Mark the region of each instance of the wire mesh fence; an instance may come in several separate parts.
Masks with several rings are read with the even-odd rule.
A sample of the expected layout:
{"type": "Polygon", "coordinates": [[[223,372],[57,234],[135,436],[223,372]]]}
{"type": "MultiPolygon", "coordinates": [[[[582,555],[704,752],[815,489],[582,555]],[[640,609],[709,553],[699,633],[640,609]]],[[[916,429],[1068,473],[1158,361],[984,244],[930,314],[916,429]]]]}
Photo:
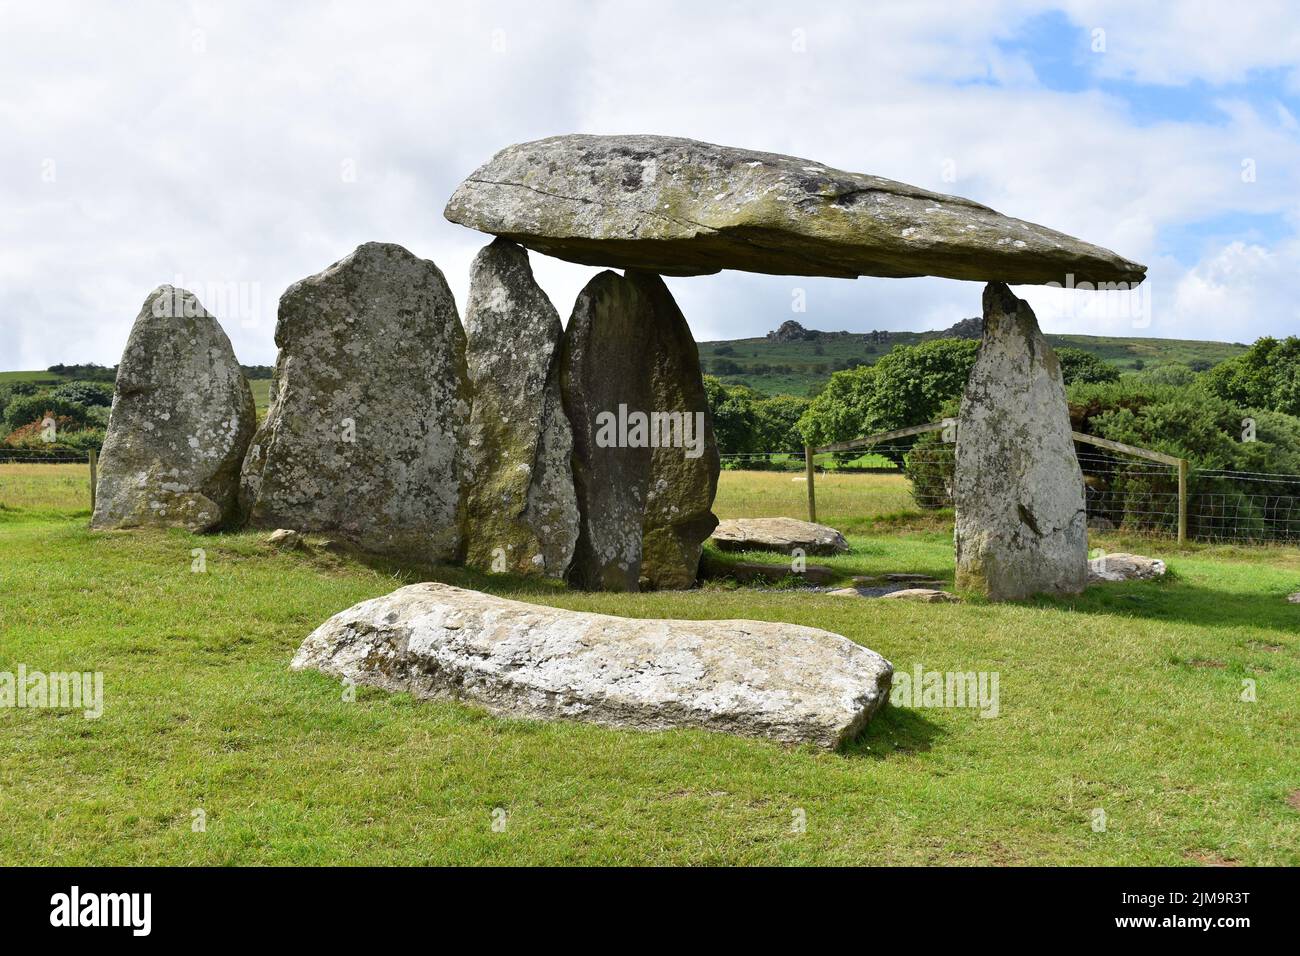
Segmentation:
{"type": "MultiPolygon", "coordinates": [[[[870,446],[868,458],[861,450],[817,454],[815,488],[819,520],[831,521],[874,516],[909,509],[937,513],[951,508],[955,444],[929,436],[923,439],[870,446]]],[[[1204,542],[1300,545],[1300,475],[1191,468],[1188,475],[1187,506],[1187,538],[1204,542]]],[[[1079,442],[1076,452],[1084,479],[1086,512],[1091,529],[1177,538],[1179,511],[1178,475],[1176,467],[1100,450],[1079,442]]],[[[794,482],[805,468],[802,455],[775,455],[724,456],[725,467],[745,469],[766,458],[759,468],[789,471],[794,482]]],[[[806,494],[780,496],[793,509],[786,514],[807,515],[806,494]]],[[[766,514],[769,503],[758,503],[766,514]]]]}

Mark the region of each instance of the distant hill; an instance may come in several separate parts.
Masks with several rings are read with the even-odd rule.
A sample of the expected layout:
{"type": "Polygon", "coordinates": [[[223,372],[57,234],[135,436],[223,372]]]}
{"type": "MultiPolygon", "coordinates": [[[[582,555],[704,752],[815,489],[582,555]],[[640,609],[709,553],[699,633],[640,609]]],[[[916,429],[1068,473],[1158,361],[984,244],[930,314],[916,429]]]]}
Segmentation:
{"type": "MultiPolygon", "coordinates": [[[[744,384],[769,394],[806,395],[823,384],[834,371],[860,364],[872,364],[897,345],[914,345],[926,340],[945,337],[980,338],[982,321],[978,317],[965,319],[946,330],[923,332],[876,331],[861,333],[807,329],[791,319],[763,337],[702,342],[698,346],[704,371],[729,383],[744,384]]],[[[1090,352],[1122,370],[1133,371],[1164,364],[1180,363],[1205,368],[1245,351],[1246,345],[1220,342],[1150,338],[1048,334],[1053,347],[1068,346],[1090,352]]]]}
{"type": "MultiPolygon", "coordinates": [[[[15,382],[28,382],[43,386],[56,386],[68,381],[83,379],[112,382],[115,378],[116,366],[108,367],[93,365],[79,366],[54,366],[51,370],[31,371],[0,371],[0,385],[15,382]]],[[[260,414],[268,405],[270,380],[273,370],[269,365],[242,366],[249,383],[260,414]]]]}
{"type": "MultiPolygon", "coordinates": [[[[982,321],[978,317],[964,319],[945,330],[924,332],[875,331],[862,333],[808,329],[792,319],[763,337],[698,343],[703,370],[729,383],[744,384],[768,394],[806,395],[823,384],[834,371],[860,364],[872,364],[897,345],[914,345],[925,340],[948,337],[980,338],[982,321]]],[[[1246,345],[1206,341],[1048,334],[1053,346],[1071,346],[1096,354],[1105,361],[1126,371],[1176,362],[1205,368],[1245,351],[1246,345]]],[[[55,385],[89,371],[91,377],[112,380],[114,369],[92,366],[55,366],[62,374],[49,371],[0,371],[0,385],[7,381],[27,381],[55,385]]],[[[268,366],[244,366],[260,411],[266,408],[272,368],[268,366]]]]}

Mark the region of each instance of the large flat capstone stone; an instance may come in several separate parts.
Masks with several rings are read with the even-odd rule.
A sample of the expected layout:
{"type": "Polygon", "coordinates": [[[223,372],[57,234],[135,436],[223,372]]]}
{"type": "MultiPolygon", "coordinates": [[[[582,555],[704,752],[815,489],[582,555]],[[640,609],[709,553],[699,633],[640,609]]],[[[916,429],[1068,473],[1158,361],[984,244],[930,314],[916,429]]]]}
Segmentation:
{"type": "Polygon", "coordinates": [[[240,465],[257,423],[253,397],[227,337],[218,322],[191,292],[164,284],[149,295],[133,325],[118,370],[111,413],[99,464],[92,528],[103,529],[172,525],[205,532],[237,520],[240,465]]]}
{"type": "Polygon", "coordinates": [[[981,349],[966,388],[959,413],[954,475],[956,586],[981,591],[994,600],[1018,599],[1041,593],[1076,594],[1085,588],[1088,570],[1084,484],[1075,452],[1061,369],[1028,304],[1014,296],[1006,286],[996,282],[984,289],[984,329],[981,349]]]}
{"type": "Polygon", "coordinates": [[[841,533],[832,527],[812,522],[786,517],[727,519],[720,522],[712,534],[712,541],[722,550],[737,551],[753,550],[774,551],[790,554],[797,548],[805,554],[831,555],[849,551],[848,543],[841,533]]]}
{"type": "Polygon", "coordinates": [[[427,562],[460,557],[462,546],[463,431],[470,411],[465,361],[465,337],[450,289],[438,267],[395,244],[367,243],[322,272],[293,284],[281,297],[275,339],[279,351],[267,417],[253,438],[242,472],[241,500],[253,526],[328,533],[367,551],[427,562]]]}
{"type": "Polygon", "coordinates": [[[519,242],[537,251],[586,265],[641,269],[667,275],[699,275],[730,269],[775,274],[846,277],[863,275],[897,277],[926,275],[1019,283],[1141,282],[1146,268],[1108,250],[1045,227],[1002,215],[979,203],[871,175],[841,171],[810,160],[671,137],[567,135],[507,147],[473,173],[454,192],[443,213],[450,221],[519,242]]]}
{"type": "Polygon", "coordinates": [[[565,718],[636,730],[697,728],[833,749],[856,737],[888,695],[894,668],[884,657],[839,635],[807,626],[739,620],[705,621],[632,619],[532,605],[437,583],[420,583],[360,603],[332,617],[306,638],[292,661],[294,670],[314,669],[339,678],[421,698],[466,700],[501,716],[540,719],[565,718]]]}

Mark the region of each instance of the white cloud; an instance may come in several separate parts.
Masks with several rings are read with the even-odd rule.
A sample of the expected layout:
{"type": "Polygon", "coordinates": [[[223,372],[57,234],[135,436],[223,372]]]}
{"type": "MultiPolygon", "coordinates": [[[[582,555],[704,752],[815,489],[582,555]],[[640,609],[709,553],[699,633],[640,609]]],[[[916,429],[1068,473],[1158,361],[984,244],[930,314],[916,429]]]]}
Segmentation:
{"type": "MultiPolygon", "coordinates": [[[[1295,277],[1300,273],[1300,243],[1288,242],[1274,250],[1234,241],[1200,262],[1180,279],[1174,291],[1174,309],[1182,326],[1189,330],[1188,338],[1200,337],[1204,330],[1250,329],[1257,326],[1259,315],[1274,317],[1277,334],[1296,334],[1300,329],[1300,302],[1294,292],[1295,277]]],[[[1233,335],[1235,341],[1244,337],[1233,335]]]]}
{"type": "MultiPolygon", "coordinates": [[[[254,325],[222,316],[242,361],[272,362],[275,304],[282,289],[369,240],[396,241],[439,264],[463,304],[470,260],[487,239],[442,219],[443,203],[461,178],[508,143],[564,132],[656,132],[786,152],[964,195],[1107,246],[1152,266],[1153,334],[1181,334],[1193,324],[1209,337],[1245,338],[1282,329],[1295,315],[1279,307],[1290,279],[1284,269],[1260,271],[1259,309],[1230,327],[1170,317],[1187,268],[1160,245],[1160,228],[1233,213],[1278,214],[1299,208],[1300,147],[1290,112],[1228,100],[1220,123],[1136,124],[1123,100],[1096,92],[1062,93],[1042,89],[1027,62],[998,46],[1044,4],[806,3],[796,7],[675,2],[547,5],[513,2],[426,5],[372,1],[324,5],[0,4],[0,210],[0,368],[42,367],[58,361],[116,361],[143,296],[161,281],[237,290],[262,307],[254,325]],[[1242,183],[1241,161],[1255,161],[1257,181],[1242,183]],[[941,177],[947,159],[956,165],[955,184],[941,177]]],[[[833,329],[941,327],[978,311],[979,285],[930,279],[845,281],[727,274],[670,281],[699,339],[761,334],[787,317],[833,329]],[[790,313],[790,289],[807,289],[809,313],[790,313]]],[[[1082,30],[1099,17],[1108,30],[1108,53],[1094,67],[1161,83],[1198,75],[1213,82],[1292,57],[1285,33],[1249,15],[1219,34],[1181,12],[1163,18],[1117,5],[1068,4],[1082,30]]],[[[592,270],[534,255],[534,268],[563,316],[592,270]]],[[[1108,318],[1079,316],[1044,312],[1047,329],[1106,332],[1108,318]]]]}

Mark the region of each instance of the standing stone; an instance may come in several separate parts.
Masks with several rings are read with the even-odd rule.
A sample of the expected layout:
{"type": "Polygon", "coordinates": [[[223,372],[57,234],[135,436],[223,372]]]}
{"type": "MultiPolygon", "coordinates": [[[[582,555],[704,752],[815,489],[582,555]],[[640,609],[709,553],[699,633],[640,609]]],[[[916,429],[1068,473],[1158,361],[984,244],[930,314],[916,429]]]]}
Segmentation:
{"type": "Polygon", "coordinates": [[[579,295],[565,338],[561,369],[565,407],[574,430],[574,477],[581,517],[579,537],[568,579],[580,587],[611,590],[691,587],[696,580],[702,545],[718,522],[711,510],[719,473],[719,460],[696,348],[688,326],[661,278],[653,274],[630,271],[625,276],[603,271],[579,295]]]}
{"type": "Polygon", "coordinates": [[[652,449],[647,444],[620,446],[618,422],[624,423],[623,438],[635,437],[627,431],[627,412],[649,409],[652,397],[649,363],[655,316],[651,300],[637,284],[609,270],[596,275],[579,294],[565,333],[561,357],[561,381],[564,407],[573,429],[573,474],[580,518],[579,533],[567,579],[576,586],[596,590],[637,591],[642,559],[642,526],[652,463],[652,449]],[[614,432],[609,431],[610,416],[615,418],[614,432]]]}
{"type": "Polygon", "coordinates": [[[92,528],[101,529],[147,526],[178,526],[204,532],[231,523],[237,515],[240,464],[256,426],[255,401],[223,329],[192,293],[164,284],[150,293],[133,325],[119,368],[105,442],[100,457],[92,528]]]}
{"type": "Polygon", "coordinates": [[[571,462],[573,435],[563,409],[560,391],[559,342],[564,332],[557,312],[534,279],[526,251],[516,244],[498,238],[478,254],[473,263],[466,317],[466,358],[473,403],[468,434],[468,467],[466,521],[467,562],[490,570],[563,577],[572,558],[578,532],[578,513],[571,462]]]}
{"type": "Polygon", "coordinates": [[[983,294],[984,329],[981,349],[964,394],[959,417],[954,484],[957,586],[982,591],[994,600],[1019,599],[1040,593],[1073,594],[1083,591],[1087,576],[1086,518],[1081,471],[1076,458],[1060,365],[1027,303],[1016,298],[1003,283],[989,283],[983,294]]]}
{"type": "Polygon", "coordinates": [[[423,561],[452,559],[461,555],[463,432],[469,413],[464,334],[451,293],[438,266],[394,244],[368,243],[322,272],[293,284],[281,297],[275,340],[280,350],[273,381],[271,407],[251,446],[243,470],[242,498],[253,526],[330,533],[363,550],[423,561]]]}
{"type": "Polygon", "coordinates": [[[641,584],[657,589],[684,589],[695,585],[703,544],[719,523],[712,510],[720,472],[720,461],[695,341],[685,319],[660,276],[651,273],[629,272],[626,279],[642,290],[651,303],[655,318],[651,363],[651,412],[665,414],[651,439],[658,439],[653,452],[642,531],[641,584]]]}

